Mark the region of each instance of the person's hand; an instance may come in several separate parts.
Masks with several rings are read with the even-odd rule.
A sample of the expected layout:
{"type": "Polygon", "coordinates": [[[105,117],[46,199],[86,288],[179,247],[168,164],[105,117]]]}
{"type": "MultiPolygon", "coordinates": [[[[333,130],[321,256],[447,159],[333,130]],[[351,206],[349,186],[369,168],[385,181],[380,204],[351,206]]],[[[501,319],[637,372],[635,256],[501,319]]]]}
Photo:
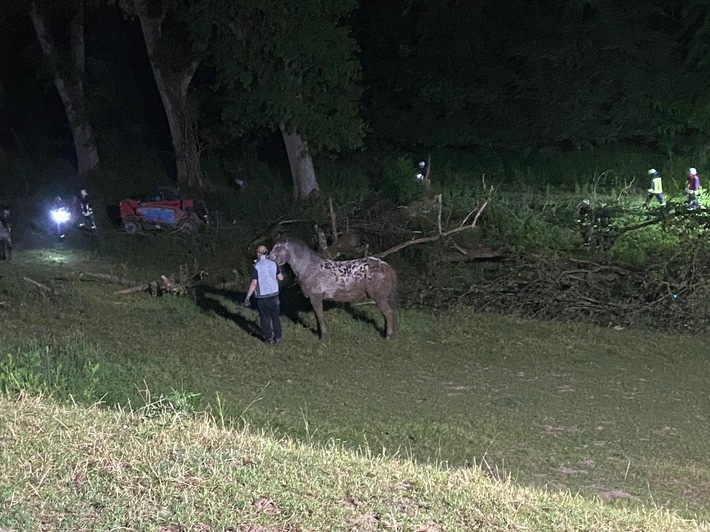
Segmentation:
{"type": "Polygon", "coordinates": [[[250,307],[250,297],[247,296],[244,301],[244,303],[243,303],[245,307],[250,307]]]}

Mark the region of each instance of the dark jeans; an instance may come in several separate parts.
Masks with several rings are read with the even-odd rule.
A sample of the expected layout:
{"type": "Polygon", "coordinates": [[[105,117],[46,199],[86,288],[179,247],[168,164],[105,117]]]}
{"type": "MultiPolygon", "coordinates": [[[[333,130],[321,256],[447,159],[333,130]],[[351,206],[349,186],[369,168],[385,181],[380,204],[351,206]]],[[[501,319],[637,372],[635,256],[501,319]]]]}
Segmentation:
{"type": "Polygon", "coordinates": [[[265,341],[272,340],[281,340],[280,305],[279,295],[263,298],[256,298],[263,338],[265,341]]]}

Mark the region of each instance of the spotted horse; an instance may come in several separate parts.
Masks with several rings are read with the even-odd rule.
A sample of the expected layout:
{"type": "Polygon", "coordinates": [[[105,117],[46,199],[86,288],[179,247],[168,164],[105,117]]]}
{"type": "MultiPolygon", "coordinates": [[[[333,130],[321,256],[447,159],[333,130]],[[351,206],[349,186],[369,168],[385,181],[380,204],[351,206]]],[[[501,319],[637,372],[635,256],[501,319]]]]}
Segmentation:
{"type": "Polygon", "coordinates": [[[302,292],[309,298],[317,319],[320,338],[324,340],[327,336],[327,328],[324,317],[323,300],[347,302],[366,297],[374,301],[382,312],[385,320],[385,338],[389,339],[393,337],[396,325],[396,300],[397,276],[395,270],[387,263],[375,257],[369,257],[353,260],[337,261],[326,258],[313,250],[303,242],[291,237],[285,236],[277,239],[268,257],[280,265],[288,264],[296,276],[302,292]]]}

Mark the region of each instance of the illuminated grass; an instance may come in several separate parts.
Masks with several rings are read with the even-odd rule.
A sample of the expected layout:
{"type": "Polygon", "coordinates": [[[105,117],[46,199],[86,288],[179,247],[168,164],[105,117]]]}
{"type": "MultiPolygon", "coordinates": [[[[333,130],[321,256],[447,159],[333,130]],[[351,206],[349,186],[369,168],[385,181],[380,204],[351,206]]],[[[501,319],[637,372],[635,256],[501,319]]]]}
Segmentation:
{"type": "Polygon", "coordinates": [[[0,526],[15,530],[365,530],[425,530],[429,531],[482,530],[659,530],[701,530],[701,526],[663,511],[627,511],[569,494],[523,488],[505,478],[489,478],[478,468],[453,468],[421,464],[362,451],[354,453],[334,444],[315,447],[253,431],[248,427],[238,430],[221,428],[210,416],[190,415],[175,409],[151,409],[151,403],[134,412],[112,411],[96,407],[62,406],[47,398],[22,396],[13,401],[0,396],[0,425],[4,430],[0,460],[0,526]]]}
{"type": "MultiPolygon", "coordinates": [[[[255,433],[265,429],[272,439],[312,444],[312,454],[334,447],[347,452],[366,448],[372,457],[395,456],[443,471],[480,469],[489,476],[506,479],[505,486],[548,488],[551,494],[537,493],[537,502],[567,489],[581,497],[566,497],[594,514],[598,496],[612,509],[644,509],[666,509],[707,520],[710,513],[710,457],[707,453],[710,361],[707,338],[541,322],[460,312],[454,314],[402,311],[397,338],[384,342],[373,325],[382,326],[382,318],[373,306],[333,307],[326,312],[331,331],[331,341],[320,344],[314,335],[315,319],[296,290],[288,286],[284,298],[284,345],[277,349],[265,348],[254,335],[257,314],[238,305],[238,294],[216,289],[200,304],[190,298],[114,294],[120,287],[80,277],[80,271],[121,273],[122,264],[79,254],[64,262],[41,262],[33,252],[20,252],[13,264],[3,264],[0,280],[0,342],[0,384],[12,395],[21,390],[52,397],[61,404],[76,403],[135,408],[163,397],[176,399],[184,410],[209,410],[240,432],[246,421],[255,433]],[[25,276],[51,289],[48,293],[25,280],[25,276]]],[[[13,466],[23,471],[29,464],[26,458],[13,466]]]]}

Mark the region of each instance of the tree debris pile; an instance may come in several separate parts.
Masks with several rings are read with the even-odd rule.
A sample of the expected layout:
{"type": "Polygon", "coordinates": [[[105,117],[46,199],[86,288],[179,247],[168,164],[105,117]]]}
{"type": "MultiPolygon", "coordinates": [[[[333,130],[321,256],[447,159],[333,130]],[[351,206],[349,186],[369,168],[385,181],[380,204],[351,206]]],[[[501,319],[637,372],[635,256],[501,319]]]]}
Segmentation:
{"type": "Polygon", "coordinates": [[[589,322],[603,326],[651,328],[695,333],[710,331],[710,271],[702,272],[692,267],[681,271],[671,265],[654,270],[633,269],[607,263],[570,259],[553,259],[535,255],[516,255],[500,263],[494,268],[481,264],[450,265],[449,270],[443,265],[436,280],[430,279],[426,289],[421,286],[414,291],[402,295],[403,303],[413,306],[446,310],[467,307],[480,312],[489,312],[565,322],[589,322]],[[458,278],[460,282],[450,282],[458,278]]]}

